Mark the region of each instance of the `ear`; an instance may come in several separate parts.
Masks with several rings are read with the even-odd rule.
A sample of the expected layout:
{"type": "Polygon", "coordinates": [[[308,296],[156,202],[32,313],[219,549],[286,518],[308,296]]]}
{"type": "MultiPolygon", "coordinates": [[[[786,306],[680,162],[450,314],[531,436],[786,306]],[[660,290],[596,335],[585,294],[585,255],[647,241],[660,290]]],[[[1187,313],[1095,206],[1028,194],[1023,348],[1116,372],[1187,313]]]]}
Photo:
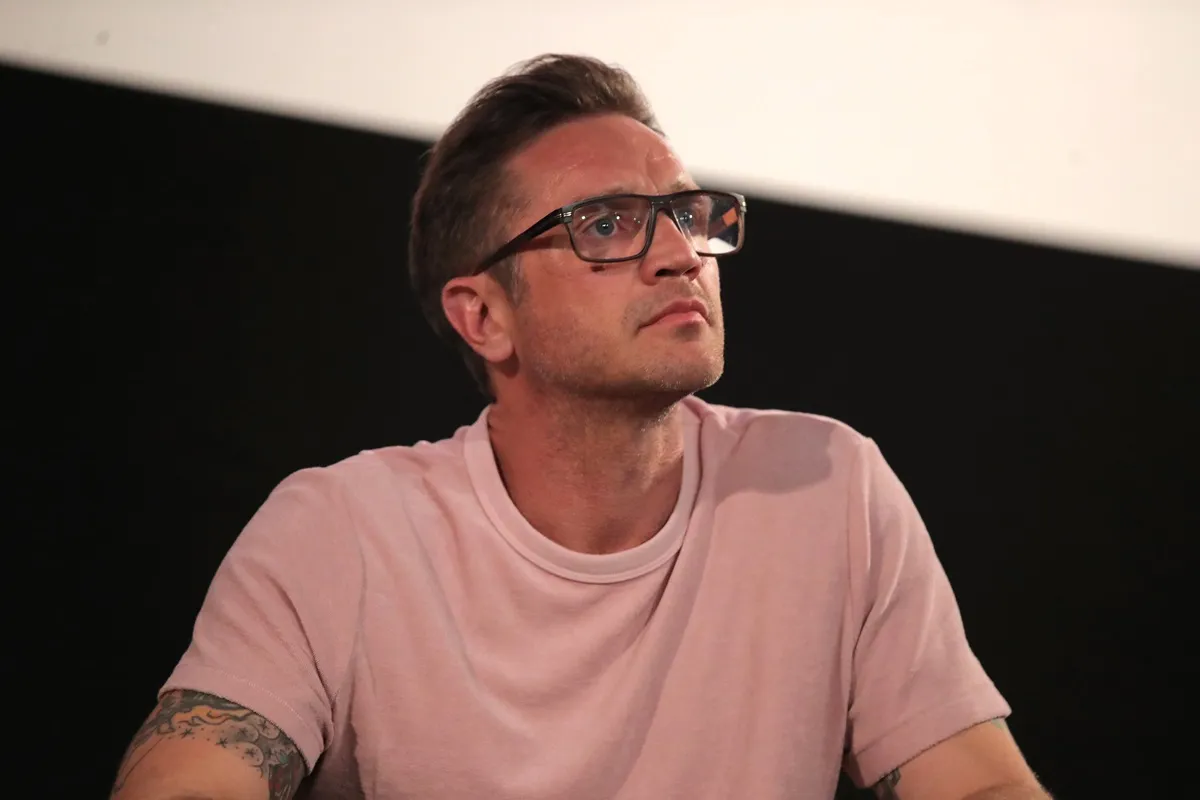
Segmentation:
{"type": "Polygon", "coordinates": [[[449,322],[468,345],[486,361],[497,364],[510,358],[514,351],[511,329],[512,320],[511,307],[501,287],[487,275],[454,278],[443,287],[441,298],[443,309],[449,322]]]}

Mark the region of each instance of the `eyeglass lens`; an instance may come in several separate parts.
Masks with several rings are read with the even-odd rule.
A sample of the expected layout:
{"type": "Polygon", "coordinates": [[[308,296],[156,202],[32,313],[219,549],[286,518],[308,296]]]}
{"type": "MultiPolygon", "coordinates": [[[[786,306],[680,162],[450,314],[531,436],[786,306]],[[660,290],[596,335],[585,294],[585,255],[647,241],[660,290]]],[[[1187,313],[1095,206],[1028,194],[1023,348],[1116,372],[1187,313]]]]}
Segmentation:
{"type": "MultiPolygon", "coordinates": [[[[617,260],[638,255],[645,248],[645,237],[652,208],[651,202],[647,198],[632,196],[616,196],[575,208],[569,224],[572,242],[580,258],[599,260],[617,260]]],[[[690,240],[697,253],[702,256],[718,256],[734,252],[740,244],[741,217],[738,201],[734,197],[720,193],[697,192],[678,195],[670,201],[670,208],[682,231],[690,240]]]]}

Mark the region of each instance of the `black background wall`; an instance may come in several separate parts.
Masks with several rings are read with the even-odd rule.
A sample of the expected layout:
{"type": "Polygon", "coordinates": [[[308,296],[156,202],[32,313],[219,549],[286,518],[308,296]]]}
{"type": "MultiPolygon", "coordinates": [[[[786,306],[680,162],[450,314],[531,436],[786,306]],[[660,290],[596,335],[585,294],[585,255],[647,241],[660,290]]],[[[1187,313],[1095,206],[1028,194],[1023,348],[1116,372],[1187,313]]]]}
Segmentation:
{"type": "MultiPolygon", "coordinates": [[[[71,766],[44,773],[61,796],[104,796],[123,749],[189,639],[192,620],[220,557],[273,486],[293,469],[335,461],[367,447],[439,438],[475,418],[482,404],[453,354],[429,334],[404,283],[406,220],[424,143],[3,68],[3,254],[10,353],[6,437],[18,473],[7,532],[10,648],[5,669],[20,673],[27,733],[35,765],[69,746],[71,766]]],[[[705,396],[714,402],[813,411],[842,419],[876,438],[921,507],[957,593],[975,649],[1016,710],[1011,724],[1037,772],[1063,797],[1189,795],[1184,744],[1194,738],[1183,700],[1192,663],[1191,542],[1200,528],[1194,505],[1196,411],[1200,406],[1200,273],[751,199],[746,250],[723,267],[729,355],[727,376],[705,396]]]]}

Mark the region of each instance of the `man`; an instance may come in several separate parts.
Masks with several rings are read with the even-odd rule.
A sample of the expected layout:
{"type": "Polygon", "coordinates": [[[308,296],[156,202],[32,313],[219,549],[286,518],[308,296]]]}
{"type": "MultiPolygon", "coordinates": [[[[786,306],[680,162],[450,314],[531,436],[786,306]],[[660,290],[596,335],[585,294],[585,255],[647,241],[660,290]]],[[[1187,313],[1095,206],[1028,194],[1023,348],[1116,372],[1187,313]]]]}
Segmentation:
{"type": "Polygon", "coordinates": [[[633,80],[622,71],[587,58],[546,56],[486,86],[435,146],[415,200],[409,261],[414,287],[435,329],[456,341],[490,402],[477,421],[448,440],[373,451],[286,478],[249,523],[216,574],[187,650],[122,764],[114,794],[123,800],[291,798],[300,786],[320,798],[832,798],[841,768],[886,799],[933,800],[1046,798],[1002,721],[1010,710],[968,647],[953,595],[912,502],[871,441],[838,422],[810,415],[716,407],[693,396],[716,381],[723,370],[723,323],[717,258],[737,252],[743,241],[746,206],[739,195],[700,190],[667,142],[633,80]]]}

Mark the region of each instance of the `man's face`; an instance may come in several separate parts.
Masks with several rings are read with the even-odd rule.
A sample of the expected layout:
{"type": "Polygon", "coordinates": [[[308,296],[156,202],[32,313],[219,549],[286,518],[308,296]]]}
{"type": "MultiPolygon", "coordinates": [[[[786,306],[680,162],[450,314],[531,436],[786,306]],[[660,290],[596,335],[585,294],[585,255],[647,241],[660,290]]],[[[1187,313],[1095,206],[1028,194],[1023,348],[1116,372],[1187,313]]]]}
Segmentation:
{"type": "MultiPolygon", "coordinates": [[[[639,260],[607,264],[585,262],[576,255],[566,229],[561,225],[542,235],[518,256],[523,285],[511,314],[516,379],[530,381],[536,390],[600,397],[676,399],[714,384],[724,367],[724,331],[716,260],[699,257],[666,211],[659,213],[649,251],[639,260]],[[703,313],[677,314],[654,321],[670,303],[689,300],[700,302],[703,313]]],[[[526,211],[513,221],[509,235],[516,234],[555,208],[593,196],[621,193],[657,195],[697,187],[664,139],[633,119],[615,114],[574,121],[549,131],[514,158],[509,167],[518,191],[530,200],[526,211]]]]}

